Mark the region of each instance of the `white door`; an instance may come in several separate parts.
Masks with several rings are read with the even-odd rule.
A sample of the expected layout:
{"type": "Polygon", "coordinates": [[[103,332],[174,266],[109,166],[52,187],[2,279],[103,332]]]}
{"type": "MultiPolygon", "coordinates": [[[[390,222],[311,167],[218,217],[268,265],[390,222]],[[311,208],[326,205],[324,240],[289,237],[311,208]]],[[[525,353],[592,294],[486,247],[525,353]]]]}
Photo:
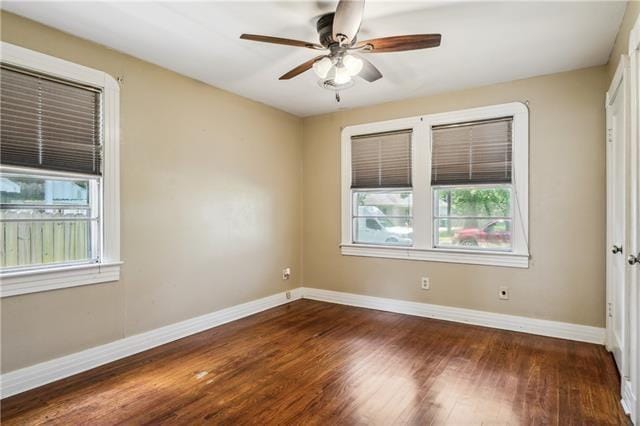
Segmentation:
{"type": "Polygon", "coordinates": [[[626,257],[629,264],[628,269],[628,280],[630,287],[629,305],[630,309],[629,322],[630,326],[628,350],[629,354],[629,380],[622,381],[623,404],[628,411],[635,424],[640,424],[640,360],[640,17],[630,33],[629,47],[630,67],[629,79],[630,97],[630,126],[629,175],[630,179],[629,216],[629,253],[626,257]]]}
{"type": "Polygon", "coordinates": [[[607,94],[607,238],[609,250],[607,254],[607,316],[608,346],[613,353],[622,378],[627,374],[626,365],[628,359],[626,354],[628,338],[628,292],[625,276],[625,260],[626,202],[626,157],[628,145],[628,102],[626,86],[628,60],[623,56],[620,61],[620,66],[614,77],[611,87],[607,94]]]}

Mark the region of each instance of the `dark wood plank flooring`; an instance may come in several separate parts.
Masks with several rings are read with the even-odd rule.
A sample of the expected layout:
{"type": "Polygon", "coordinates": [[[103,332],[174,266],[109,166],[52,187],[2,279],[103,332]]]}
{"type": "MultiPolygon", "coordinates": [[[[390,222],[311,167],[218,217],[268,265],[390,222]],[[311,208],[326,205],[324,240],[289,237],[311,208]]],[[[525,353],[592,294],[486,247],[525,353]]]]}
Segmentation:
{"type": "Polygon", "coordinates": [[[2,424],[206,424],[437,424],[505,424],[610,425],[629,424],[619,404],[619,380],[611,357],[601,346],[306,300],[300,300],[112,363],[2,401],[2,424]]]}

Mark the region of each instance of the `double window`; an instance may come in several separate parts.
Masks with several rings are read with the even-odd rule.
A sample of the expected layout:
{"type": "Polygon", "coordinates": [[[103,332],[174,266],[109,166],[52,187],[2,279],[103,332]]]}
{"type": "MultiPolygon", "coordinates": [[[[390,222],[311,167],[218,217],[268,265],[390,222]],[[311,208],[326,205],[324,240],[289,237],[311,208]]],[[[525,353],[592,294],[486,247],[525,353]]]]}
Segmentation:
{"type": "Polygon", "coordinates": [[[528,178],[528,113],[525,105],[514,103],[482,108],[348,127],[343,130],[343,199],[342,254],[524,267],[528,266],[527,182],[528,178]]]}
{"type": "Polygon", "coordinates": [[[107,74],[4,43],[0,71],[0,269],[2,297],[11,295],[118,279],[119,257],[117,149],[117,84],[107,74]]]}

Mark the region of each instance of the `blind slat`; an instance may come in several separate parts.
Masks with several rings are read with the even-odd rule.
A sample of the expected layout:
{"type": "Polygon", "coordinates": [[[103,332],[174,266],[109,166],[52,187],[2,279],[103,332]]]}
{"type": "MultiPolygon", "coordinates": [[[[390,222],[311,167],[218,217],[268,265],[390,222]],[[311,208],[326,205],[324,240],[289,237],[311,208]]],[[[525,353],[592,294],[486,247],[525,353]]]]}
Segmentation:
{"type": "Polygon", "coordinates": [[[352,182],[351,187],[356,188],[412,187],[411,152],[411,130],[398,131],[354,136],[351,141],[352,182]]]}
{"type": "Polygon", "coordinates": [[[21,166],[98,175],[101,173],[102,153],[102,137],[100,92],[68,82],[3,65],[0,69],[0,162],[5,165],[21,166]]]}
{"type": "Polygon", "coordinates": [[[512,125],[513,119],[511,117],[495,120],[464,123],[432,128],[432,170],[431,181],[432,185],[460,184],[511,183],[512,175],[512,125]]]}

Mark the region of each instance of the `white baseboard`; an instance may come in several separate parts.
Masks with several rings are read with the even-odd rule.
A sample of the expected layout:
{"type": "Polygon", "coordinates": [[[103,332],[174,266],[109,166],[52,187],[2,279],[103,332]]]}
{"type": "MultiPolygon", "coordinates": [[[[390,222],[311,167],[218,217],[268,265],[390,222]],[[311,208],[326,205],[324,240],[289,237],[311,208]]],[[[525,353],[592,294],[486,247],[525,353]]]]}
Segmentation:
{"type": "Polygon", "coordinates": [[[632,388],[631,381],[624,379],[622,385],[622,395],[621,404],[625,412],[631,419],[634,424],[637,424],[636,411],[637,404],[637,400],[633,392],[632,388]]]}
{"type": "Polygon", "coordinates": [[[5,398],[26,391],[155,347],[280,305],[302,298],[444,320],[541,335],[600,344],[604,343],[604,329],[600,328],[467,309],[354,294],[311,288],[302,287],[291,290],[291,298],[287,300],[285,292],[227,308],[208,314],[121,339],[116,341],[0,375],[0,397],[5,398]]]}
{"type": "Polygon", "coordinates": [[[517,316],[453,307],[354,294],[320,289],[303,287],[302,290],[303,298],[360,307],[431,318],[483,326],[494,328],[592,343],[604,344],[606,329],[582,325],[517,316]]]}
{"type": "Polygon", "coordinates": [[[28,367],[0,375],[0,397],[5,398],[99,366],[158,346],[221,325],[301,298],[301,288],[291,290],[291,299],[286,299],[286,292],[280,293],[224,309],[132,336],[28,367]]]}

